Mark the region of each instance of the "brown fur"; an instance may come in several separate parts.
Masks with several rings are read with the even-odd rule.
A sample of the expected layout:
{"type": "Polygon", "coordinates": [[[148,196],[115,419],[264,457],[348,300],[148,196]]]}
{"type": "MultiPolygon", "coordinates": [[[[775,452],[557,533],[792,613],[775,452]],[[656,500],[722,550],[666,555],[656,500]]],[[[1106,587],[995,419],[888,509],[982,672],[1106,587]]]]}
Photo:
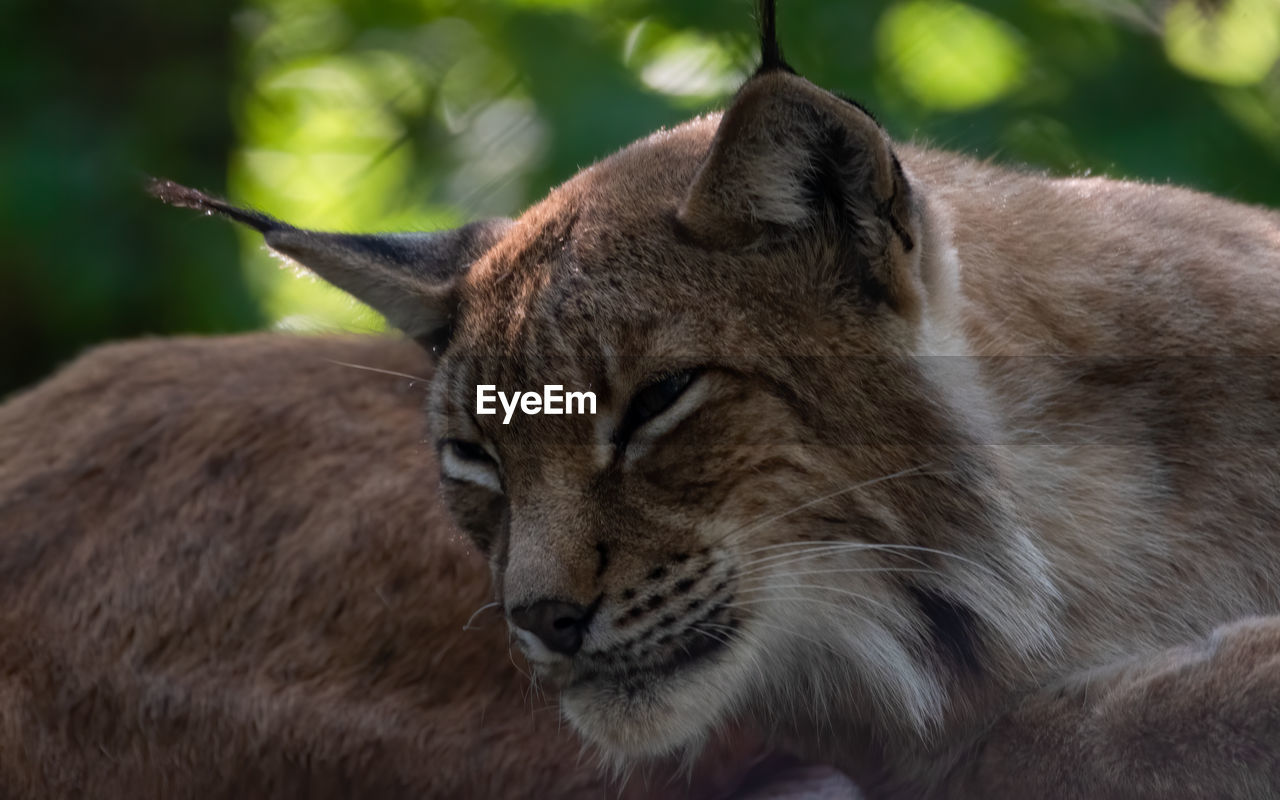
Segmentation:
{"type": "MultiPolygon", "coordinates": [[[[623,764],[698,749],[720,728],[746,725],[855,774],[872,797],[1268,797],[1280,794],[1280,734],[1272,717],[1280,643],[1269,615],[1278,613],[1280,382],[1270,360],[1280,347],[1280,216],[1187,191],[1098,179],[1049,179],[892,142],[864,112],[784,71],[763,72],[742,88],[729,110],[642,140],[567,182],[462,263],[416,265],[410,296],[361,295],[395,311],[402,328],[444,345],[430,392],[429,421],[444,473],[444,501],[486,554],[509,625],[540,676],[561,686],[563,714],[599,751],[623,764]],[[477,383],[524,391],[552,383],[600,393],[597,416],[516,416],[510,424],[473,414],[477,383]],[[592,610],[578,651],[554,652],[518,622],[543,599],[592,610]],[[633,397],[690,369],[698,374],[669,408],[622,440],[633,397]]],[[[388,413],[353,450],[395,458],[385,485],[323,472],[262,502],[265,538],[282,529],[269,519],[323,502],[329,517],[396,527],[430,515],[420,453],[390,449],[413,425],[388,413]],[[390,513],[418,501],[422,513],[390,513]]],[[[198,659],[231,647],[251,621],[293,619],[277,606],[200,604],[256,563],[259,548],[216,581],[199,580],[219,551],[143,573],[180,615],[199,608],[201,625],[179,626],[164,647],[116,644],[141,666],[198,659]]],[[[73,534],[17,537],[12,564],[64,548],[20,594],[30,616],[70,584],[65,568],[96,575],[154,528],[130,516],[106,553],[73,534]]],[[[390,566],[416,562],[387,546],[309,552],[303,568],[286,559],[244,585],[273,599],[293,575],[352,574],[351,559],[386,557],[390,566]]],[[[246,672],[284,691],[315,671],[245,643],[246,672]]],[[[304,231],[289,255],[348,281],[353,264],[304,231]]],[[[342,655],[376,660],[386,637],[363,637],[396,622],[372,608],[342,655]]],[[[75,531],[115,506],[106,500],[61,508],[36,531],[75,531]]],[[[162,486],[208,460],[186,451],[159,474],[162,486]]],[[[43,474],[58,445],[48,441],[13,475],[43,474]]],[[[430,635],[395,641],[407,664],[428,656],[430,635]]],[[[117,626],[139,613],[138,595],[123,588],[117,626]]],[[[201,497],[205,475],[156,496],[201,497]]],[[[107,403],[87,425],[120,436],[107,403]]],[[[270,447],[282,463],[268,474],[314,463],[270,447]]],[[[334,471],[365,467],[373,456],[334,459],[334,471]]],[[[234,493],[208,509],[255,501],[234,493]]],[[[342,434],[350,414],[325,419],[342,434]]]]}
{"type": "MultiPolygon", "coordinates": [[[[874,797],[1164,796],[1173,765],[1224,779],[1183,785],[1189,796],[1214,796],[1222,785],[1259,798],[1278,791],[1271,732],[1250,761],[1221,762],[1231,724],[1193,736],[1172,704],[1151,711],[1179,746],[1148,745],[1141,757],[1013,756],[1020,740],[1051,724],[1016,709],[1036,707],[1038,688],[1071,681],[1081,704],[1106,691],[1109,664],[1138,657],[1157,667],[1224,622],[1278,611],[1277,377],[1270,358],[1280,344],[1280,217],[1187,191],[1097,179],[1054,180],[890,142],[866,114],[792,75],[772,72],[751,80],[727,111],[648,138],[577,176],[528,213],[456,283],[460,321],[432,397],[432,427],[439,438],[482,442],[497,457],[500,494],[461,481],[448,494],[465,525],[485,532],[507,610],[549,597],[597,608],[583,650],[569,659],[524,640],[539,671],[564,685],[565,714],[591,740],[623,760],[692,747],[717,725],[744,718],[857,775],[874,797]],[[693,366],[703,370],[692,409],[634,459],[602,438],[650,376],[693,366]],[[478,383],[520,390],[553,383],[603,392],[605,419],[518,417],[507,425],[468,416],[478,383]],[[660,667],[725,636],[732,642],[686,668],[660,667]],[[483,516],[469,520],[477,491],[492,499],[483,516]],[[852,542],[858,549],[804,550],[815,542],[852,542]]],[[[1059,729],[1095,754],[1126,720],[1058,699],[1046,706],[1101,726],[1059,729]]],[[[1206,668],[1226,686],[1232,673],[1268,674],[1242,658],[1221,658],[1188,679],[1205,707],[1206,668]]]]}
{"type": "MultiPolygon", "coordinates": [[[[438,476],[422,439],[421,407],[425,384],[343,366],[340,361],[430,378],[430,364],[413,345],[377,337],[330,340],[258,335],[224,339],[140,342],[102,348],[0,408],[0,793],[6,797],[598,797],[617,793],[558,722],[553,696],[531,692],[518,657],[508,659],[505,627],[493,609],[471,614],[491,599],[483,563],[448,525],[433,491],[438,476]]],[[[660,774],[629,783],[629,797],[684,790],[660,774]]],[[[708,765],[690,793],[703,796],[741,771],[708,765]]]]}

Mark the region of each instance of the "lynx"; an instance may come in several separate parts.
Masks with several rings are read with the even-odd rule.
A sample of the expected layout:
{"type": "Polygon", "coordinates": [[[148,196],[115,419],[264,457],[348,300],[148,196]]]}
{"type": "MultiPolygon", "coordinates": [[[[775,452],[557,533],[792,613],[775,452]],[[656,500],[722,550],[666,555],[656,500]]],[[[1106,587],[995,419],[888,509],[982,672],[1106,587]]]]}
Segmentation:
{"type": "MultiPolygon", "coordinates": [[[[430,234],[360,235],[310,232],[167,181],[153,186],[161,199],[252,225],[270,247],[373,306],[435,356],[427,412],[444,505],[489,563],[496,603],[538,679],[558,689],[560,713],[593,749],[622,766],[698,752],[722,730],[752,730],[783,751],[839,767],[871,798],[1055,798],[1272,797],[1280,795],[1280,616],[1280,381],[1280,215],[1182,189],[1097,178],[1053,178],[894,141],[866,110],[795,75],[776,47],[772,3],[763,4],[763,63],[724,110],[657,133],[586,169],[521,216],[430,234]],[[595,415],[476,415],[480,385],[594,391],[595,415]]],[[[375,526],[382,508],[350,487],[324,485],[375,526]]]]}

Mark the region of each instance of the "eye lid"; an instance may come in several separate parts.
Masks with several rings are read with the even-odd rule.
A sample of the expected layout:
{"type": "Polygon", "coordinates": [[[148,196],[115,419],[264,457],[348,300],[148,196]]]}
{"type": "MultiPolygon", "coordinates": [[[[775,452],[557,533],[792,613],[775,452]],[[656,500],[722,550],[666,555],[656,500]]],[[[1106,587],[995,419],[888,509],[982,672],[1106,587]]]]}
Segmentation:
{"type": "Polygon", "coordinates": [[[500,463],[488,447],[478,442],[459,438],[447,437],[437,441],[440,476],[442,481],[457,484],[468,484],[481,487],[497,494],[505,494],[505,481],[500,463]]]}
{"type": "Polygon", "coordinates": [[[498,462],[494,454],[483,444],[477,441],[456,437],[446,437],[437,441],[437,451],[442,453],[447,449],[455,456],[462,460],[477,463],[488,463],[496,466],[498,462]]]}
{"type": "Polygon", "coordinates": [[[623,414],[610,439],[619,453],[623,452],[633,437],[651,422],[669,411],[706,372],[706,368],[701,366],[683,368],[669,368],[651,373],[644,379],[638,382],[629,399],[623,414]]]}

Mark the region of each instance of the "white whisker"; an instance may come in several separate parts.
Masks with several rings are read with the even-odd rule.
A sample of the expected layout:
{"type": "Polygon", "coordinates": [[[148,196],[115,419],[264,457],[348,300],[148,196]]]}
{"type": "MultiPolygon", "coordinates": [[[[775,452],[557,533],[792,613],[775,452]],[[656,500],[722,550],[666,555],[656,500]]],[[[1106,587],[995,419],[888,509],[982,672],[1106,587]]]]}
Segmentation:
{"type": "Polygon", "coordinates": [[[825,594],[829,593],[843,595],[880,608],[891,613],[893,609],[881,602],[863,594],[836,587],[798,583],[792,584],[778,584],[764,583],[751,587],[745,587],[745,591],[759,594],[774,590],[815,590],[825,594]]]}
{"type": "Polygon", "coordinates": [[[775,595],[767,597],[754,597],[742,600],[737,600],[725,606],[729,608],[744,608],[748,606],[779,601],[797,602],[830,608],[846,614],[850,614],[864,618],[857,614],[857,609],[852,606],[801,595],[775,595]]]}
{"type": "MultiPolygon", "coordinates": [[[[899,567],[884,567],[848,568],[835,567],[826,569],[780,572],[776,573],[780,577],[799,579],[817,575],[861,573],[883,573],[928,574],[938,576],[945,576],[945,574],[937,570],[925,568],[899,567]]],[[[778,565],[771,565],[737,574],[737,579],[745,579],[757,574],[771,572],[776,569],[778,565]]]]}
{"type": "Polygon", "coordinates": [[[463,631],[472,630],[476,630],[479,628],[473,628],[471,624],[477,616],[486,610],[500,605],[500,603],[496,601],[481,606],[470,616],[462,628],[463,631]]]}
{"type": "Polygon", "coordinates": [[[332,359],[324,359],[330,363],[355,369],[396,377],[404,378],[412,381],[427,384],[431,383],[428,378],[422,377],[400,372],[346,362],[332,359]]]}
{"type": "Polygon", "coordinates": [[[742,533],[748,533],[808,508],[839,496],[886,481],[919,473],[930,465],[924,464],[897,472],[860,482],[844,488],[810,500],[778,514],[740,526],[727,532],[717,540],[717,544],[735,534],[742,533]]]}
{"type": "MultiPolygon", "coordinates": [[[[880,551],[909,554],[914,553],[926,553],[951,558],[986,571],[993,575],[998,574],[989,567],[953,552],[915,545],[870,543],[864,542],[824,542],[816,544],[809,552],[814,557],[846,551],[880,551]]],[[[752,567],[765,563],[794,558],[800,560],[802,553],[790,552],[770,556],[745,562],[739,566],[743,568],[752,567]]]]}
{"type": "MultiPolygon", "coordinates": [[[[746,575],[765,570],[773,570],[800,563],[829,556],[833,558],[849,553],[858,553],[875,550],[876,546],[858,542],[845,542],[841,543],[829,543],[823,547],[785,553],[756,559],[742,563],[738,567],[741,571],[738,575],[746,575]]],[[[921,557],[907,552],[904,557],[919,565],[926,565],[921,557]]]]}
{"type": "Polygon", "coordinates": [[[731,627],[704,622],[695,624],[690,626],[690,630],[696,631],[723,644],[728,645],[732,645],[732,639],[723,632],[719,632],[712,630],[713,627],[722,629],[725,631],[733,631],[731,627]]]}
{"type": "MultiPolygon", "coordinates": [[[[754,627],[764,628],[776,631],[788,637],[797,638],[814,646],[834,653],[836,650],[828,643],[800,633],[795,630],[761,618],[757,616],[753,616],[740,623],[745,627],[749,628],[754,627]]],[[[698,625],[706,625],[715,627],[729,632],[731,636],[742,637],[742,631],[733,627],[715,623],[705,622],[698,625]]]]}

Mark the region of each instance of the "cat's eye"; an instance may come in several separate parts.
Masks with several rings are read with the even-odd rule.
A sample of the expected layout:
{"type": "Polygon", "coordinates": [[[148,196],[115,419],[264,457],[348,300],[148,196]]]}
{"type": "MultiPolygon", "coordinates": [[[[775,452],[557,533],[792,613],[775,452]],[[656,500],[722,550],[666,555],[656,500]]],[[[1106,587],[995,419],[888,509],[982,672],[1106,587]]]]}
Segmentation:
{"type": "Polygon", "coordinates": [[[447,439],[441,442],[441,450],[451,450],[451,454],[465,461],[495,463],[493,459],[483,446],[475,442],[457,439],[447,439]]]}
{"type": "Polygon", "coordinates": [[[621,421],[612,438],[615,445],[623,448],[637,430],[670,408],[689,387],[698,376],[699,370],[686,370],[667,375],[650,382],[639,389],[633,396],[621,421]]]}

